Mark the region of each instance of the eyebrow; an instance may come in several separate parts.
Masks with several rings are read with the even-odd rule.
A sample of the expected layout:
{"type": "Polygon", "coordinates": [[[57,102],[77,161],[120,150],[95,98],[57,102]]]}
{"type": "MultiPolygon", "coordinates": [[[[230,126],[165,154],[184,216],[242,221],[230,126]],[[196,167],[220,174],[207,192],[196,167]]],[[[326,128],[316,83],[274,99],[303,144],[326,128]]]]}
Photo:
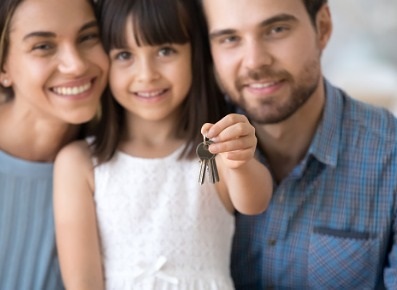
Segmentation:
{"type": "MultiPolygon", "coordinates": [[[[25,41],[30,38],[38,37],[47,38],[55,38],[56,36],[56,34],[52,32],[42,31],[35,31],[24,36],[23,41],[25,41]]],[[[98,25],[96,19],[85,24],[79,29],[79,33],[83,32],[84,31],[93,27],[97,27],[98,25]]]]}
{"type": "MultiPolygon", "coordinates": [[[[259,27],[265,27],[275,23],[284,21],[295,22],[298,20],[295,16],[288,14],[280,14],[265,20],[259,23],[259,27]]],[[[213,39],[222,36],[234,34],[238,31],[234,29],[219,29],[221,30],[216,30],[212,32],[211,31],[208,38],[213,39]]]]}

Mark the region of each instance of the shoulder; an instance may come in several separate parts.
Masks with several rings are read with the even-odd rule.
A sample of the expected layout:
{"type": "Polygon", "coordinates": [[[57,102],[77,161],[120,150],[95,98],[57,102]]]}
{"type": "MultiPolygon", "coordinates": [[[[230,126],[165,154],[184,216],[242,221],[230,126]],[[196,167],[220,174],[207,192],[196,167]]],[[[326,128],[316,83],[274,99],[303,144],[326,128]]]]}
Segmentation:
{"type": "Polygon", "coordinates": [[[72,175],[87,174],[93,169],[93,165],[90,148],[87,142],[83,140],[79,141],[76,141],[69,144],[62,148],[58,154],[55,160],[54,166],[54,170],[55,174],[66,175],[72,175]]]}
{"type": "Polygon", "coordinates": [[[79,140],[81,141],[76,141],[69,144],[62,148],[58,154],[55,161],[55,164],[60,163],[64,163],[68,161],[76,161],[91,160],[91,154],[89,146],[87,142],[83,140],[79,140]]]}
{"type": "Polygon", "coordinates": [[[365,134],[367,138],[376,138],[378,141],[397,144],[397,119],[392,113],[385,109],[361,102],[348,96],[344,96],[343,125],[345,129],[350,129],[355,128],[360,130],[362,134],[365,134]]]}
{"type": "Polygon", "coordinates": [[[54,191],[56,195],[61,195],[64,193],[68,195],[72,192],[77,192],[83,190],[93,191],[94,187],[94,183],[93,170],[94,166],[92,160],[89,146],[86,141],[76,141],[65,146],[58,154],[55,160],[54,169],[54,191]]]}

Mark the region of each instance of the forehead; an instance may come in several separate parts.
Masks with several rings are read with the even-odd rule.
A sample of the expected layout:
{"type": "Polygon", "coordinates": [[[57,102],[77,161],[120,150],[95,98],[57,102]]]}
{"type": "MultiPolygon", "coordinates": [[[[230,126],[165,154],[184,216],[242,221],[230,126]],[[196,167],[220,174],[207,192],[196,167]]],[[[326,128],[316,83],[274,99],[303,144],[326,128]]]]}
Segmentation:
{"type": "Polygon", "coordinates": [[[89,21],[96,20],[91,6],[87,0],[25,0],[17,7],[11,20],[10,27],[11,34],[27,34],[36,31],[46,31],[53,32],[56,34],[61,34],[80,29],[82,25],[89,21]]]}
{"type": "Polygon", "coordinates": [[[305,21],[305,19],[310,20],[302,0],[202,0],[207,20],[208,26],[210,31],[228,29],[241,30],[245,28],[254,26],[277,15],[286,14],[292,15],[299,20],[305,21]]]}

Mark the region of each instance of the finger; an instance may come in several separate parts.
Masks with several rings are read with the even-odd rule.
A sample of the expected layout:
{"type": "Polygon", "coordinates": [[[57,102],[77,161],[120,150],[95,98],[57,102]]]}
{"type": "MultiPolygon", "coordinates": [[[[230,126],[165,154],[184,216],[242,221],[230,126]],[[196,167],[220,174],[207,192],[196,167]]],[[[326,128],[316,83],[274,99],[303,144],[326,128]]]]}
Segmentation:
{"type": "Polygon", "coordinates": [[[246,162],[253,158],[254,158],[254,152],[251,150],[237,150],[239,151],[234,151],[225,153],[225,158],[230,161],[241,161],[246,162]]]}
{"type": "Polygon", "coordinates": [[[207,137],[208,132],[211,128],[214,125],[210,123],[206,123],[202,126],[201,130],[201,134],[207,137]]]}
{"type": "Polygon", "coordinates": [[[210,139],[216,143],[219,143],[229,141],[233,141],[237,139],[246,138],[256,140],[255,129],[250,123],[236,123],[226,128],[216,136],[217,137],[210,139]]]}
{"type": "Polygon", "coordinates": [[[233,125],[241,123],[242,124],[248,124],[250,125],[248,120],[247,117],[241,114],[229,114],[220,120],[212,126],[209,130],[206,136],[210,139],[218,138],[219,134],[227,128],[233,125]]]}
{"type": "Polygon", "coordinates": [[[246,137],[236,138],[235,139],[211,144],[208,149],[211,153],[216,154],[229,152],[241,150],[250,150],[255,151],[256,146],[257,144],[257,140],[255,137],[247,136],[246,137]]]}

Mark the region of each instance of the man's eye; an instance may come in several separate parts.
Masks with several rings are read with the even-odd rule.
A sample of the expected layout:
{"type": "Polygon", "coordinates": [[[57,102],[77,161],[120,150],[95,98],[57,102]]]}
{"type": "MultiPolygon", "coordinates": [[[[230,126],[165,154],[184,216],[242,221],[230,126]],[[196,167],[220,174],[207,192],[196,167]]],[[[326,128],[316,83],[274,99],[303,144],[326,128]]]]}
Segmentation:
{"type": "Polygon", "coordinates": [[[266,40],[271,41],[280,39],[284,39],[284,38],[289,36],[289,35],[293,30],[293,26],[287,23],[288,24],[280,23],[275,23],[275,24],[271,26],[266,28],[263,32],[263,39],[266,40]]]}
{"type": "Polygon", "coordinates": [[[238,37],[236,36],[230,36],[225,38],[221,41],[224,43],[233,43],[238,41],[238,37]]]}
{"type": "Polygon", "coordinates": [[[281,33],[287,30],[287,28],[283,26],[275,26],[277,27],[273,27],[271,31],[273,33],[281,33]]]}
{"type": "Polygon", "coordinates": [[[232,47],[237,44],[240,40],[239,36],[231,35],[230,36],[226,36],[218,38],[218,39],[215,41],[219,43],[218,44],[228,47],[232,47]]]}

